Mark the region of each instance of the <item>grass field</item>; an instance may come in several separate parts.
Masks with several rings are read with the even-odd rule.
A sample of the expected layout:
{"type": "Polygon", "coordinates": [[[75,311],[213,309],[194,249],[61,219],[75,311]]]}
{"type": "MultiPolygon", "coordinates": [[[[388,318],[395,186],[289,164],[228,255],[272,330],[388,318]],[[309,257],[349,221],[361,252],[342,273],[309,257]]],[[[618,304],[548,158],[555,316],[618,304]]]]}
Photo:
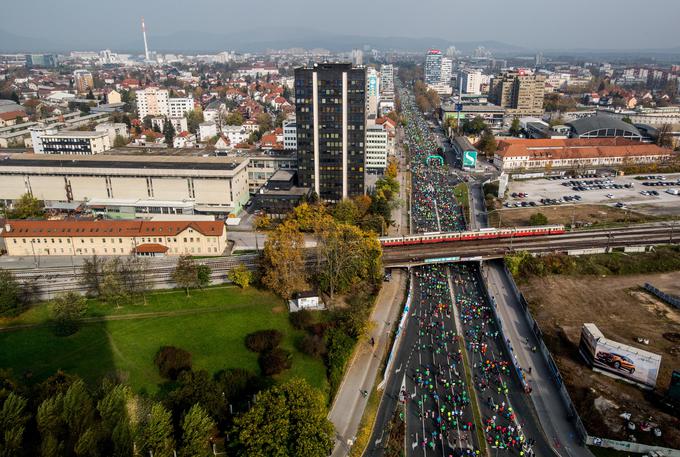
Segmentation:
{"type": "MultiPolygon", "coordinates": [[[[213,373],[225,368],[246,368],[258,372],[257,355],[245,349],[244,335],[257,330],[272,328],[281,330],[285,335],[282,347],[293,352],[293,366],[282,377],[300,376],[327,394],[328,386],[322,361],[302,354],[295,349],[295,341],[303,335],[289,325],[287,309],[283,301],[270,293],[254,289],[242,290],[231,286],[193,291],[188,299],[182,291],[160,292],[148,295],[147,304],[126,305],[117,309],[96,300],[90,300],[87,317],[120,318],[125,316],[125,320],[108,320],[84,324],[77,334],[64,338],[55,336],[49,326],[21,329],[0,333],[0,367],[11,368],[18,377],[30,372],[32,381],[39,382],[59,369],[78,374],[91,383],[97,383],[102,376],[116,371],[125,373],[129,384],[137,391],[156,392],[163,380],[158,374],[152,359],[160,346],[174,345],[192,352],[194,367],[213,373]],[[152,314],[161,312],[177,313],[163,316],[152,314]]],[[[11,320],[5,319],[0,325],[45,324],[49,316],[48,305],[42,304],[11,320]]]]}

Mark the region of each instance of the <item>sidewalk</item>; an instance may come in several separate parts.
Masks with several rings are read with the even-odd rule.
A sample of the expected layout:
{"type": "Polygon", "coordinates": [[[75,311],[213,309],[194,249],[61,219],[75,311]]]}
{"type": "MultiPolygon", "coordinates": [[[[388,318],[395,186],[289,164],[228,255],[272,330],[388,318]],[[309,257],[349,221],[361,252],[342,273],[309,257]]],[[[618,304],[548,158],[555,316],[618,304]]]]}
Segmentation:
{"type": "Polygon", "coordinates": [[[564,457],[592,457],[590,451],[576,441],[577,434],[573,424],[567,418],[567,410],[561,400],[559,391],[552,378],[550,370],[541,354],[532,352],[531,347],[536,343],[533,334],[509,283],[502,266],[495,262],[489,262],[487,266],[489,291],[496,301],[499,313],[520,365],[525,369],[532,367],[532,374],[527,376],[533,390],[531,396],[542,427],[547,438],[557,453],[564,457]],[[524,343],[528,336],[529,344],[524,343]]]}
{"type": "Polygon", "coordinates": [[[366,340],[358,343],[354,356],[349,365],[335,398],[328,417],[334,425],[336,434],[336,441],[332,456],[336,457],[348,455],[350,447],[350,443],[354,441],[367,401],[360,392],[364,390],[371,391],[382,360],[389,349],[388,345],[391,331],[399,317],[399,313],[406,287],[407,274],[400,270],[394,270],[392,280],[384,284],[378,295],[374,309],[370,318],[371,322],[371,329],[366,340]],[[375,339],[375,345],[371,348],[370,341],[371,336],[375,339]]]}

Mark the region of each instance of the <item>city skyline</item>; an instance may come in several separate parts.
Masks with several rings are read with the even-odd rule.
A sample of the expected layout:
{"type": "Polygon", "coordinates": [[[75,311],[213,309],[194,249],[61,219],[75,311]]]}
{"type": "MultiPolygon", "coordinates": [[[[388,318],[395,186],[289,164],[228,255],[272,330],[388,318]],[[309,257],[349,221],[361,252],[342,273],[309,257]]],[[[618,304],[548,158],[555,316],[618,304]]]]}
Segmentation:
{"type": "Polygon", "coordinates": [[[103,14],[91,8],[82,0],[68,0],[54,4],[40,0],[30,0],[5,8],[5,21],[0,30],[4,51],[11,47],[21,50],[39,50],[42,42],[45,50],[58,50],[107,48],[143,52],[139,18],[146,18],[150,49],[172,51],[164,46],[176,42],[186,43],[187,49],[212,50],[205,37],[223,37],[223,49],[238,49],[238,33],[248,31],[258,31],[247,38],[252,44],[298,43],[307,47],[315,47],[315,41],[348,41],[353,38],[377,47],[390,45],[386,38],[429,39],[440,41],[436,45],[476,42],[497,42],[518,50],[646,50],[677,49],[680,43],[674,33],[674,20],[680,13],[680,5],[661,0],[646,2],[647,10],[663,8],[667,14],[655,15],[655,26],[642,34],[627,33],[639,26],[640,16],[627,14],[637,4],[631,0],[590,2],[575,0],[568,9],[559,9],[535,0],[525,0],[511,4],[498,0],[491,0],[489,7],[490,15],[480,15],[475,4],[435,0],[426,8],[414,9],[410,3],[399,0],[386,10],[378,4],[359,4],[354,0],[348,0],[347,7],[333,11],[334,20],[330,25],[323,22],[329,7],[304,0],[295,0],[279,11],[273,10],[268,2],[260,0],[249,2],[238,0],[227,7],[214,0],[199,0],[189,8],[175,0],[167,2],[150,1],[142,5],[126,0],[117,3],[118,7],[103,14]],[[26,17],[31,17],[31,28],[26,27],[26,17]],[[354,4],[364,13],[357,16],[354,4]],[[102,19],[111,26],[101,27],[102,19]]]}

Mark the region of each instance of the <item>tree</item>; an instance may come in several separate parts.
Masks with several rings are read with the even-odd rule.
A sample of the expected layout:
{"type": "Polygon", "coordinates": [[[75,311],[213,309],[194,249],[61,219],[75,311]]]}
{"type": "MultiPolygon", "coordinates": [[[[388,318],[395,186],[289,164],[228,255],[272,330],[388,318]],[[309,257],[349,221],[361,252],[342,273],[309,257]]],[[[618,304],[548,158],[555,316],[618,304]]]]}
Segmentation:
{"type": "Polygon", "coordinates": [[[20,103],[20,99],[16,91],[13,91],[10,97],[10,99],[14,101],[14,102],[18,104],[20,103]]]}
{"type": "Polygon", "coordinates": [[[244,264],[239,264],[228,272],[227,276],[230,281],[244,289],[248,288],[253,279],[253,274],[244,264]]]}
{"type": "Polygon", "coordinates": [[[101,292],[101,285],[103,274],[103,270],[106,263],[104,260],[96,256],[92,256],[90,259],[86,258],[80,271],[80,283],[86,290],[86,294],[89,296],[99,296],[101,292]]]}
{"type": "Polygon", "coordinates": [[[529,224],[532,226],[540,226],[545,225],[549,222],[547,218],[544,214],[539,212],[540,213],[535,213],[530,216],[529,220],[529,224]]]}
{"type": "Polygon", "coordinates": [[[175,444],[173,436],[172,414],[160,403],[154,403],[147,420],[143,427],[142,436],[142,448],[145,455],[152,455],[155,457],[173,457],[173,451],[175,444]]]}
{"type": "Polygon", "coordinates": [[[496,151],[497,147],[496,141],[494,136],[490,129],[486,129],[482,134],[481,138],[478,144],[479,149],[483,151],[487,156],[491,156],[496,151]]]}
{"type": "Polygon", "coordinates": [[[185,290],[187,296],[189,296],[189,288],[194,287],[198,284],[198,267],[193,258],[187,255],[182,255],[178,260],[176,266],[171,275],[173,280],[177,285],[185,290]]]}
{"type": "Polygon", "coordinates": [[[78,320],[87,312],[87,302],[86,298],[74,291],[69,291],[56,296],[52,304],[52,313],[56,324],[55,329],[56,333],[61,336],[67,336],[76,333],[79,327],[78,320]]]}
{"type": "Polygon", "coordinates": [[[312,232],[327,215],[325,207],[320,204],[305,203],[301,203],[293,209],[293,211],[288,215],[287,220],[295,223],[301,232],[312,232]]]}
{"type": "Polygon", "coordinates": [[[332,301],[337,291],[346,291],[350,285],[364,279],[373,284],[380,275],[382,250],[376,237],[363,231],[357,227],[330,220],[320,226],[316,232],[319,281],[323,290],[328,292],[332,301]]]}
{"type": "Polygon", "coordinates": [[[333,426],[327,418],[327,412],[324,399],[320,392],[312,388],[305,380],[294,378],[280,385],[275,386],[261,393],[251,409],[235,419],[234,433],[239,456],[288,456],[325,457],[331,453],[333,446],[333,426]]]}
{"type": "Polygon", "coordinates": [[[258,357],[258,361],[262,374],[266,376],[272,376],[280,373],[285,370],[290,369],[292,365],[292,355],[289,351],[277,347],[270,350],[260,353],[258,357]]]}
{"type": "MultiPolygon", "coordinates": [[[[82,379],[78,379],[69,387],[64,396],[63,402],[62,417],[68,429],[69,440],[75,447],[83,437],[87,430],[93,426],[94,418],[94,407],[92,399],[82,379]]],[[[87,441],[82,441],[81,447],[86,450],[87,441]]]]}
{"type": "Polygon", "coordinates": [[[92,89],[89,89],[87,95],[86,94],[86,99],[91,100],[95,100],[95,97],[92,91],[92,89]]]}
{"type": "Polygon", "coordinates": [[[196,268],[196,286],[202,288],[210,285],[211,280],[212,270],[210,266],[205,264],[199,264],[196,268]]]}
{"type": "Polygon", "coordinates": [[[279,331],[275,329],[269,329],[265,330],[261,330],[247,334],[245,338],[245,345],[251,351],[259,353],[268,351],[273,349],[279,345],[283,338],[283,334],[279,331]]]}
{"type": "Polygon", "coordinates": [[[199,404],[215,418],[220,424],[225,424],[229,415],[227,407],[227,403],[217,382],[204,370],[186,371],[181,372],[176,382],[176,388],[170,392],[166,403],[171,406],[175,418],[180,419],[194,404],[199,404]]]}
{"type": "Polygon", "coordinates": [[[100,288],[100,295],[104,301],[110,304],[114,304],[119,309],[121,302],[126,301],[129,297],[127,289],[121,280],[120,267],[121,261],[117,258],[105,263],[104,268],[103,279],[100,288]]]}
{"type": "Polygon", "coordinates": [[[269,229],[271,226],[271,218],[266,214],[260,214],[255,217],[253,225],[256,230],[260,231],[269,229]]]}
{"type": "Polygon", "coordinates": [[[521,132],[521,128],[519,118],[515,117],[512,121],[509,131],[512,136],[518,136],[521,132]]]}
{"type": "Polygon", "coordinates": [[[176,132],[174,127],[171,121],[166,118],[164,124],[163,129],[163,133],[165,140],[165,142],[168,148],[172,148],[174,144],[174,139],[176,132]]]}
{"type": "Polygon", "coordinates": [[[29,417],[26,409],[27,401],[23,398],[11,391],[4,401],[0,410],[0,428],[3,432],[0,436],[0,457],[12,457],[18,455],[22,448],[23,437],[25,429],[25,425],[29,417]]]}
{"type": "Polygon", "coordinates": [[[199,124],[204,121],[203,111],[199,108],[190,111],[185,114],[187,121],[187,126],[188,130],[192,133],[196,133],[199,128],[199,124]]]}
{"type": "Polygon", "coordinates": [[[168,379],[175,380],[184,371],[190,371],[192,368],[192,356],[190,352],[180,348],[172,346],[162,346],[155,355],[154,362],[162,376],[168,379]]]}
{"type": "Polygon", "coordinates": [[[118,263],[118,269],[119,279],[125,290],[128,297],[141,295],[146,305],[146,294],[150,287],[147,274],[148,268],[148,260],[137,257],[131,256],[118,263]]]}
{"type": "Polygon", "coordinates": [[[470,135],[478,135],[487,129],[488,127],[483,118],[479,116],[477,116],[471,120],[467,119],[463,121],[462,128],[464,133],[470,135]]]}
{"type": "Polygon", "coordinates": [[[673,141],[672,130],[671,125],[667,124],[663,124],[658,132],[657,145],[662,147],[669,148],[673,148],[673,141]]]}
{"type": "Polygon", "coordinates": [[[225,119],[225,123],[228,125],[242,125],[244,121],[242,114],[236,111],[235,111],[228,114],[225,119]]]}
{"type": "Polygon", "coordinates": [[[18,312],[19,306],[20,288],[13,274],[9,271],[0,268],[0,315],[4,316],[16,314],[18,312]]]}
{"type": "Polygon", "coordinates": [[[38,218],[43,216],[43,202],[37,199],[28,193],[24,193],[14,204],[12,210],[7,212],[8,218],[17,219],[38,218]]]}
{"type": "Polygon", "coordinates": [[[354,201],[349,199],[343,199],[334,206],[331,212],[333,216],[336,221],[353,225],[357,223],[359,216],[358,209],[354,201]]]}
{"type": "Polygon", "coordinates": [[[97,403],[97,407],[101,420],[100,426],[105,443],[103,445],[107,451],[107,455],[112,455],[118,457],[125,457],[133,454],[133,444],[131,427],[127,412],[127,404],[132,396],[130,388],[121,384],[111,385],[105,383],[103,389],[105,393],[102,399],[97,403]]]}
{"type": "Polygon", "coordinates": [[[385,176],[395,179],[397,178],[398,172],[398,164],[396,159],[391,157],[386,168],[385,172],[385,176]]]}
{"type": "Polygon", "coordinates": [[[127,140],[121,135],[116,135],[114,139],[113,147],[116,148],[125,147],[127,144],[127,140]]]}
{"type": "Polygon", "coordinates": [[[256,119],[259,126],[260,133],[268,131],[272,129],[272,119],[270,115],[266,113],[261,113],[256,116],[256,119]]]}
{"type": "Polygon", "coordinates": [[[303,290],[306,286],[304,273],[305,265],[303,253],[304,245],[304,239],[295,222],[287,221],[278,226],[275,230],[270,233],[265,244],[262,260],[262,264],[264,272],[262,279],[264,285],[285,299],[290,299],[294,293],[303,290]]]}
{"type": "Polygon", "coordinates": [[[182,446],[179,453],[180,457],[193,457],[208,456],[212,455],[210,444],[211,433],[215,427],[215,423],[200,405],[194,404],[184,417],[182,423],[182,446]]]}

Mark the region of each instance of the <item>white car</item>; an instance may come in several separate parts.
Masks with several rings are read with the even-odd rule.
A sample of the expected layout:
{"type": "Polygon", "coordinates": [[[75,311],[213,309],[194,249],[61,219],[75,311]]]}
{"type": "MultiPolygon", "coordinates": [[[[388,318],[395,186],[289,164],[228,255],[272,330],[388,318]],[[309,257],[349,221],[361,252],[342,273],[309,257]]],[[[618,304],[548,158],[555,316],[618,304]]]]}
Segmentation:
{"type": "Polygon", "coordinates": [[[612,194],[606,194],[605,196],[610,199],[611,199],[615,196],[612,194]]]}

